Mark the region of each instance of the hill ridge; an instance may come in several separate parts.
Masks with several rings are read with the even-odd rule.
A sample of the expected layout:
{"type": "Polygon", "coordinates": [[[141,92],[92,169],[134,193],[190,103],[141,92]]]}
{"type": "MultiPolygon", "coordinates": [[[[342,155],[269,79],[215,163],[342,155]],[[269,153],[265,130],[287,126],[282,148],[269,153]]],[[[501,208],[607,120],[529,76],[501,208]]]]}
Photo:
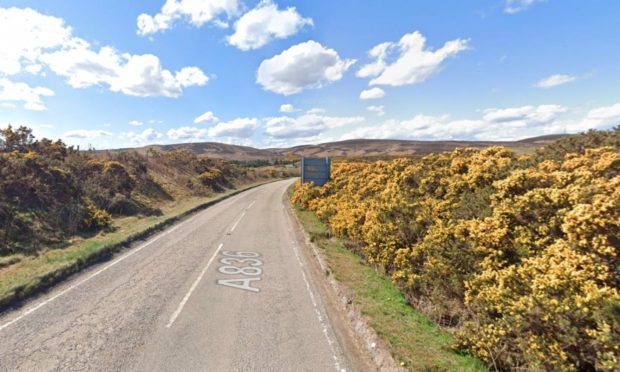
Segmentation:
{"type": "Polygon", "coordinates": [[[162,145],[151,145],[135,148],[126,148],[106,150],[112,152],[121,152],[135,150],[139,152],[145,152],[149,149],[155,149],[161,151],[169,151],[185,149],[192,151],[198,156],[230,160],[248,161],[253,160],[272,160],[278,158],[294,156],[319,157],[365,157],[423,155],[434,152],[449,151],[461,147],[468,147],[483,148],[496,145],[505,146],[520,152],[531,152],[536,148],[548,144],[568,135],[565,134],[553,134],[523,139],[516,141],[492,141],[454,140],[429,141],[421,140],[375,139],[354,139],[316,144],[300,145],[290,147],[258,148],[249,146],[228,144],[216,142],[197,142],[162,145]]]}

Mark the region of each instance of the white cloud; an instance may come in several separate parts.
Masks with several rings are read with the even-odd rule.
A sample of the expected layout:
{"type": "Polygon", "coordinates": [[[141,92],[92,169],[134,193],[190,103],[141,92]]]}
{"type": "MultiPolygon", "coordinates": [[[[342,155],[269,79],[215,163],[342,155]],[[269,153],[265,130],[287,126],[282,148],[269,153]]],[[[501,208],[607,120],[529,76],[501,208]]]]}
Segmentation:
{"type": "Polygon", "coordinates": [[[359,98],[363,100],[377,99],[382,98],[385,96],[385,92],[383,89],[376,87],[367,90],[363,90],[360,94],[359,98]]]}
{"type": "Polygon", "coordinates": [[[429,128],[437,126],[448,117],[441,117],[422,115],[416,115],[413,119],[401,121],[395,120],[388,120],[378,125],[368,126],[357,128],[350,132],[342,136],[342,140],[363,138],[372,139],[417,139],[422,138],[421,131],[427,131],[429,128]]]}
{"type": "Polygon", "coordinates": [[[382,105],[372,105],[367,107],[367,110],[374,113],[378,116],[384,116],[385,114],[385,107],[382,105]]]}
{"type": "Polygon", "coordinates": [[[320,43],[311,40],[293,46],[272,58],[264,60],[259,67],[257,74],[257,82],[266,90],[285,95],[290,95],[298,93],[305,89],[318,88],[324,85],[341,79],[344,73],[356,60],[341,59],[335,50],[323,47],[320,43]]]}
{"type": "Polygon", "coordinates": [[[185,67],[174,73],[163,68],[158,57],[150,54],[136,55],[120,52],[109,46],[104,46],[96,50],[85,40],[74,36],[71,28],[61,18],[45,15],[31,9],[12,8],[8,9],[0,8],[0,35],[12,35],[0,38],[0,75],[12,75],[24,72],[45,76],[45,66],[60,76],[67,78],[68,84],[75,88],[81,88],[100,85],[107,85],[111,91],[137,96],[157,96],[178,97],[186,87],[207,84],[208,78],[198,67],[185,67]]]}
{"type": "Polygon", "coordinates": [[[62,137],[68,138],[87,139],[93,139],[101,137],[113,136],[112,132],[101,130],[77,129],[71,130],[64,133],[62,137]]]}
{"type": "Polygon", "coordinates": [[[282,104],[280,107],[279,111],[283,113],[290,113],[294,112],[299,111],[299,110],[295,108],[292,104],[282,104]]]}
{"type": "Polygon", "coordinates": [[[144,13],[139,15],[137,19],[138,34],[143,36],[148,35],[171,28],[176,20],[181,19],[187,20],[192,26],[199,27],[208,22],[213,22],[217,27],[221,27],[227,23],[218,18],[224,15],[229,18],[239,13],[239,2],[236,0],[167,0],[158,14],[152,16],[144,13]]]}
{"type": "Polygon", "coordinates": [[[326,109],[317,107],[315,107],[308,110],[307,110],[306,114],[318,114],[325,113],[326,111],[326,109]]]}
{"type": "Polygon", "coordinates": [[[50,89],[45,87],[32,87],[25,83],[21,82],[13,82],[5,78],[0,78],[0,102],[12,104],[10,102],[22,102],[24,108],[28,110],[39,111],[47,110],[42,100],[42,97],[54,96],[54,92],[50,89]]]}
{"type": "Polygon", "coordinates": [[[378,45],[369,51],[369,55],[376,60],[371,63],[363,66],[357,73],[358,77],[368,78],[373,77],[369,85],[384,85],[399,86],[419,83],[424,81],[439,71],[443,61],[469,48],[469,41],[464,39],[457,39],[446,42],[443,47],[435,51],[425,47],[426,39],[420,32],[416,32],[404,35],[398,43],[387,42],[378,45]]]}
{"type": "Polygon", "coordinates": [[[28,8],[24,9],[14,8],[0,8],[0,56],[0,75],[11,75],[19,73],[24,69],[36,70],[36,67],[29,67],[37,64],[40,56],[47,50],[65,45],[71,39],[71,28],[66,27],[62,19],[41,14],[34,10],[28,8]]]}
{"type": "Polygon", "coordinates": [[[236,21],[234,26],[235,32],[227,38],[228,43],[244,51],[260,48],[274,39],[283,39],[291,36],[297,33],[306,25],[313,25],[312,19],[308,18],[304,18],[298,13],[294,7],[289,7],[284,10],[279,10],[276,4],[269,0],[262,0],[255,8],[249,11],[236,21]]]}
{"type": "Polygon", "coordinates": [[[204,123],[215,123],[219,121],[219,118],[216,117],[212,111],[208,111],[203,114],[195,118],[194,121],[195,124],[204,123]]]}
{"type": "Polygon", "coordinates": [[[239,118],[228,122],[224,122],[217,124],[214,128],[209,129],[208,134],[211,137],[227,137],[246,138],[251,137],[259,126],[259,121],[255,118],[239,118]]]}
{"type": "Polygon", "coordinates": [[[175,78],[181,87],[187,87],[196,85],[199,86],[204,85],[208,82],[209,78],[204,73],[201,69],[191,66],[193,67],[185,67],[180,70],[175,74],[175,78]]]}
{"type": "Polygon", "coordinates": [[[539,106],[526,106],[517,108],[493,109],[484,110],[483,118],[476,119],[464,119],[450,120],[450,115],[443,115],[435,116],[419,114],[408,120],[388,120],[377,125],[368,126],[357,128],[343,135],[341,139],[369,138],[378,139],[440,140],[486,140],[491,141],[514,140],[548,134],[561,133],[566,131],[566,122],[559,119],[568,109],[558,105],[541,105],[539,106]]]}
{"type": "Polygon", "coordinates": [[[170,139],[175,140],[193,141],[202,140],[207,136],[207,129],[193,127],[189,127],[185,126],[187,127],[182,127],[168,130],[167,135],[170,139]]]}
{"type": "Polygon", "coordinates": [[[174,74],[170,71],[162,68],[159,58],[151,54],[138,55],[120,54],[111,47],[103,47],[97,52],[91,49],[89,44],[82,39],[73,48],[65,49],[42,56],[42,60],[49,65],[50,69],[57,74],[67,78],[68,84],[75,88],[82,88],[96,85],[107,84],[112,92],[121,92],[128,95],[145,97],[152,96],[178,97],[182,94],[183,88],[195,85],[205,85],[209,79],[201,70],[195,67],[185,67],[174,74]]]}
{"type": "Polygon", "coordinates": [[[539,81],[535,85],[536,87],[546,89],[554,87],[572,82],[578,79],[574,76],[562,74],[556,74],[548,77],[539,81]]]}
{"type": "Polygon", "coordinates": [[[505,3],[504,11],[507,13],[512,14],[520,12],[528,8],[535,3],[546,1],[544,0],[506,0],[505,3]]]}
{"type": "Polygon", "coordinates": [[[596,108],[589,111],[584,119],[575,127],[569,127],[568,131],[579,131],[591,129],[605,129],[614,126],[620,125],[620,103],[610,106],[596,108]]]}
{"type": "Polygon", "coordinates": [[[375,62],[368,64],[361,67],[355,75],[361,78],[364,78],[377,76],[383,72],[387,66],[386,61],[388,54],[388,50],[393,47],[393,43],[389,42],[384,42],[373,47],[368,53],[369,56],[375,59],[375,62]]]}
{"type": "Polygon", "coordinates": [[[493,108],[485,110],[483,118],[486,121],[490,123],[503,123],[507,122],[512,123],[521,123],[529,125],[536,125],[548,123],[556,119],[558,115],[567,111],[565,107],[558,105],[541,105],[539,106],[525,106],[516,108],[498,109],[493,108]]]}
{"type": "Polygon", "coordinates": [[[135,120],[133,120],[129,122],[129,125],[136,126],[142,126],[144,123],[141,121],[135,120]]]}
{"type": "Polygon", "coordinates": [[[286,117],[287,116],[270,118],[266,119],[265,133],[269,136],[279,139],[304,138],[309,138],[318,136],[328,130],[348,125],[360,123],[364,121],[364,117],[331,117],[311,114],[307,114],[296,118],[286,117]]]}
{"type": "Polygon", "coordinates": [[[123,132],[119,137],[120,139],[127,140],[133,144],[138,145],[157,142],[159,140],[163,138],[163,135],[152,128],[148,128],[141,132],[133,132],[135,131],[123,132]]]}

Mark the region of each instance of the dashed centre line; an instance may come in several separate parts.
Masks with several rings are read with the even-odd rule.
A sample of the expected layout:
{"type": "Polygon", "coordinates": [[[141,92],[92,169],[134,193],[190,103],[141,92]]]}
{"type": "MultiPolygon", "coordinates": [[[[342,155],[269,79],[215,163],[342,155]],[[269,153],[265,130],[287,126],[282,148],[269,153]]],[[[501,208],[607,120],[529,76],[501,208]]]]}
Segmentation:
{"type": "Polygon", "coordinates": [[[182,311],[185,305],[200,282],[210,266],[222,248],[224,244],[220,242],[220,244],[198,277],[194,282],[171,317],[165,328],[170,328],[173,324],[179,315],[182,311]]]}
{"type": "Polygon", "coordinates": [[[238,219],[234,224],[230,230],[227,234],[227,235],[231,235],[234,231],[243,218],[246,214],[246,210],[247,211],[253,206],[256,201],[257,200],[255,200],[251,202],[248,207],[246,207],[238,219]]]}

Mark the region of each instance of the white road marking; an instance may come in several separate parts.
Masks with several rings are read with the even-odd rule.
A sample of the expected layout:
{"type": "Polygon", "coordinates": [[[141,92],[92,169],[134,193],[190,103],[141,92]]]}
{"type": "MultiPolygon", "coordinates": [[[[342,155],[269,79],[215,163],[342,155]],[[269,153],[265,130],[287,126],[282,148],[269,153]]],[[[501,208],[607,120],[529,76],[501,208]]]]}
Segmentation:
{"type": "Polygon", "coordinates": [[[216,257],[224,244],[220,242],[220,244],[198,277],[192,285],[189,290],[184,297],[176,310],[172,315],[166,327],[166,328],[170,328],[177,318],[182,311],[186,303],[190,297],[205,274],[209,267],[216,257]]]}
{"type": "Polygon", "coordinates": [[[227,234],[227,235],[231,235],[234,231],[243,218],[246,214],[246,211],[250,209],[254,204],[257,201],[255,200],[253,201],[252,201],[248,207],[246,207],[238,219],[234,224],[227,234]]]}
{"type": "Polygon", "coordinates": [[[162,233],[148,241],[121,257],[80,281],[74,284],[60,292],[35,306],[24,311],[22,314],[8,322],[0,326],[0,331],[13,324],[39,309],[86,282],[95,277],[124,260],[140,251],[161,238],[173,232],[183,225],[178,225],[162,233]]]}
{"type": "Polygon", "coordinates": [[[244,211],[235,223],[230,230],[228,234],[229,235],[233,232],[241,221],[244,216],[245,216],[246,212],[244,211]]]}
{"type": "Polygon", "coordinates": [[[341,368],[339,358],[335,349],[335,341],[331,337],[328,330],[329,328],[322,315],[317,302],[314,294],[311,288],[304,271],[304,266],[299,255],[296,242],[292,240],[293,250],[299,264],[302,269],[301,271],[302,277],[304,281],[316,314],[322,329],[324,335],[331,350],[334,361],[334,365],[337,371],[346,372],[347,369],[341,368]]]}
{"type": "MultiPolygon", "coordinates": [[[[90,275],[86,278],[72,285],[53,296],[30,308],[24,311],[17,317],[1,325],[0,326],[0,331],[8,327],[41,308],[93,278],[131,256],[137,253],[161,238],[173,232],[183,225],[197,218],[200,214],[209,208],[197,213],[190,218],[149,240],[138,247],[133,249],[129,252],[101,269],[90,275]]],[[[216,204],[216,207],[221,207],[248,195],[244,192],[228,198],[219,203],[216,204]]],[[[251,195],[256,192],[258,188],[253,189],[255,190],[249,190],[251,195]]],[[[256,200],[254,200],[247,209],[248,209],[253,205],[256,200]]]]}

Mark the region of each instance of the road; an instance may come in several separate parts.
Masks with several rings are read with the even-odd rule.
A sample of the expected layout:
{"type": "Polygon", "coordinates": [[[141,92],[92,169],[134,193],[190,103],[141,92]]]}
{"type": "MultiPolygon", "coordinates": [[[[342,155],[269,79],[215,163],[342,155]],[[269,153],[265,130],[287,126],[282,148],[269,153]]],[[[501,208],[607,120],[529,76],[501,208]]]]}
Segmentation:
{"type": "Polygon", "coordinates": [[[0,371],[118,370],[145,371],[347,371],[364,369],[348,332],[342,326],[310,261],[285,203],[285,191],[292,181],[288,180],[260,186],[221,202],[136,245],[109,261],[95,266],[17,309],[0,315],[0,371]]]}

